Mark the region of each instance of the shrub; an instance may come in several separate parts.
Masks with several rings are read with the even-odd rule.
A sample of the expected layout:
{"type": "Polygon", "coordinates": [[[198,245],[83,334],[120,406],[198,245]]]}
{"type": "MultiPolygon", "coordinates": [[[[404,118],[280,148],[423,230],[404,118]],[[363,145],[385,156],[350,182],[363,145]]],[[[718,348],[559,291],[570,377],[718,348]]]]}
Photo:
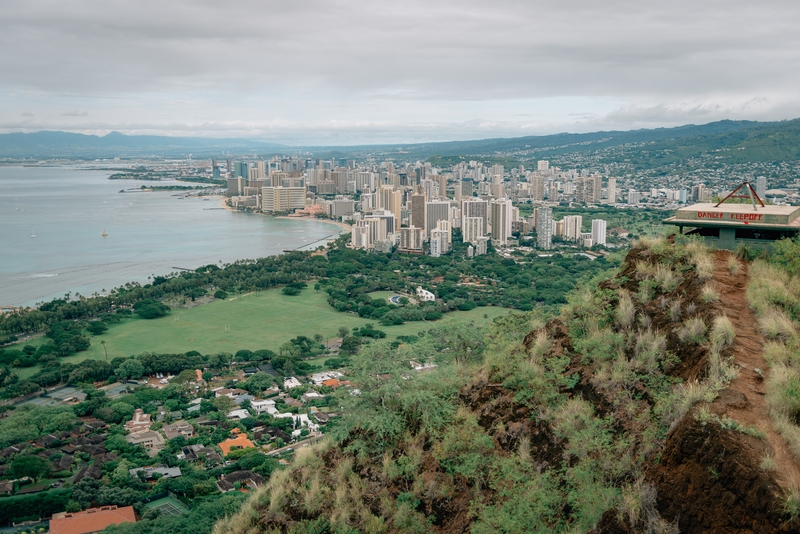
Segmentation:
{"type": "Polygon", "coordinates": [[[787,340],[796,336],[796,333],[793,321],[783,312],[775,308],[768,308],[758,319],[759,327],[765,336],[773,338],[787,340]]]}
{"type": "Polygon", "coordinates": [[[636,310],[629,292],[624,290],[620,291],[618,306],[615,312],[615,322],[619,328],[629,328],[634,321],[636,310]]]}
{"type": "Polygon", "coordinates": [[[714,269],[714,257],[705,249],[698,249],[693,252],[690,262],[694,264],[698,277],[702,280],[707,280],[713,277],[714,269]]]}
{"type": "Polygon", "coordinates": [[[662,264],[658,264],[656,268],[654,276],[655,281],[664,293],[669,293],[675,290],[682,281],[681,277],[674,272],[668,265],[662,264]]]}
{"type": "Polygon", "coordinates": [[[723,315],[715,317],[710,335],[710,339],[712,346],[712,350],[719,351],[726,347],[730,346],[733,342],[735,337],[735,328],[733,324],[727,316],[723,315]]]}
{"type": "Polygon", "coordinates": [[[702,287],[700,298],[701,302],[706,303],[710,303],[718,301],[721,296],[719,294],[709,282],[702,287]]]}
{"type": "Polygon", "coordinates": [[[681,307],[682,303],[681,299],[676,299],[670,304],[669,309],[669,317],[671,322],[676,322],[680,321],[682,315],[682,311],[681,307]]]}
{"type": "Polygon", "coordinates": [[[741,264],[733,254],[728,257],[727,263],[729,272],[734,276],[738,276],[741,272],[742,268],[741,264]]]}
{"type": "Polygon", "coordinates": [[[704,342],[707,329],[706,325],[702,318],[698,317],[694,317],[686,320],[681,328],[677,332],[680,341],[684,343],[689,343],[700,344],[704,342]]]}

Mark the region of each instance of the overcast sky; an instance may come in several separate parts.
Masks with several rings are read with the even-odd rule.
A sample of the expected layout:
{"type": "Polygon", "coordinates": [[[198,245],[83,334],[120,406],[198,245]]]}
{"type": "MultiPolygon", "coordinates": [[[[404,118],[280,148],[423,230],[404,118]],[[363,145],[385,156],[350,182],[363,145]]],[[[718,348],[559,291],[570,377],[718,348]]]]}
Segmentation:
{"type": "Polygon", "coordinates": [[[800,117],[800,3],[795,0],[661,0],[444,1],[292,0],[271,1],[133,0],[68,1],[4,0],[0,12],[0,133],[52,129],[101,134],[114,130],[125,133],[262,139],[291,144],[350,144],[461,139],[699,124],[721,119],[779,120],[800,117]]]}

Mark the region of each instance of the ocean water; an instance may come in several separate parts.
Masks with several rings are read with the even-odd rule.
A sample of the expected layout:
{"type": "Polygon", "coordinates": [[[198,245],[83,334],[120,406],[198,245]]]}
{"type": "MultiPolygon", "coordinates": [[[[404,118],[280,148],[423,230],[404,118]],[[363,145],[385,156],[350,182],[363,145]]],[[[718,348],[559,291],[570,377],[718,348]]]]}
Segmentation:
{"type": "Polygon", "coordinates": [[[193,269],[202,265],[268,256],[341,234],[340,227],[324,222],[282,219],[221,209],[222,198],[182,197],[178,191],[120,193],[121,189],[140,188],[142,184],[168,185],[174,182],[157,183],[128,180],[107,180],[111,173],[84,166],[45,167],[0,166],[0,306],[30,305],[69,293],[89,295],[133,281],[147,283],[148,276],[172,272],[179,268],[193,269]]]}

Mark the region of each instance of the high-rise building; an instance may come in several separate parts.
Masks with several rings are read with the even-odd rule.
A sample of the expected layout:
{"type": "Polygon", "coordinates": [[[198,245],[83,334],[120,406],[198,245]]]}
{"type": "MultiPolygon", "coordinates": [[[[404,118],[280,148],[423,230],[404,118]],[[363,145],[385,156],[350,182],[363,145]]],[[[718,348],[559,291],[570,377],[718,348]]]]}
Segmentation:
{"type": "Polygon", "coordinates": [[[262,211],[267,212],[289,212],[295,209],[301,209],[305,207],[305,194],[306,192],[304,187],[270,187],[262,187],[262,211]]]}
{"type": "Polygon", "coordinates": [[[488,246],[490,239],[488,236],[478,237],[475,246],[475,255],[482,255],[488,253],[488,246]]]}
{"type": "Polygon", "coordinates": [[[413,226],[405,228],[400,228],[400,250],[422,250],[424,238],[423,235],[423,229],[413,226]]]}
{"type": "Polygon", "coordinates": [[[328,202],[328,211],[329,217],[335,220],[340,218],[349,216],[354,214],[355,208],[355,200],[343,198],[338,198],[328,202]]]}
{"type": "Polygon", "coordinates": [[[452,175],[445,174],[441,175],[437,175],[433,176],[438,180],[438,191],[439,197],[443,200],[447,200],[447,185],[448,177],[451,177],[452,175]]]}
{"type": "Polygon", "coordinates": [[[448,241],[448,234],[445,230],[434,229],[431,233],[430,243],[429,245],[430,255],[434,257],[438,257],[450,251],[450,245],[448,241]]]}
{"type": "Polygon", "coordinates": [[[484,236],[484,219],[481,217],[462,217],[462,238],[463,242],[468,242],[473,244],[477,244],[477,238],[484,236]]]}
{"type": "Polygon", "coordinates": [[[759,176],[756,180],[756,188],[755,186],[756,193],[759,198],[764,199],[767,188],[767,181],[765,176],[759,176]]]}
{"type": "Polygon", "coordinates": [[[504,198],[491,201],[491,230],[492,240],[496,243],[502,245],[507,245],[512,231],[512,202],[504,198]]]}
{"type": "Polygon", "coordinates": [[[539,160],[537,163],[537,170],[542,171],[550,170],[549,169],[549,161],[543,160],[539,160]]]}
{"type": "Polygon", "coordinates": [[[436,229],[445,232],[446,234],[448,245],[452,244],[452,224],[450,220],[441,220],[437,222],[436,229]]]}
{"type": "Polygon", "coordinates": [[[244,178],[240,177],[228,177],[227,180],[227,193],[232,196],[242,195],[244,191],[245,183],[244,178]]]}
{"type": "Polygon", "coordinates": [[[540,249],[548,250],[552,248],[553,223],[552,214],[552,209],[548,207],[539,207],[537,211],[537,244],[540,249]]]}
{"type": "Polygon", "coordinates": [[[486,200],[473,198],[462,199],[461,206],[462,228],[464,224],[463,219],[466,217],[481,217],[483,221],[483,229],[482,231],[484,236],[488,229],[489,216],[488,203],[486,200]]]}
{"type": "Polygon", "coordinates": [[[635,190],[631,189],[628,193],[628,199],[627,203],[630,205],[639,204],[641,195],[641,193],[635,190]]]}
{"type": "Polygon", "coordinates": [[[606,228],[607,224],[605,220],[599,219],[592,219],[592,225],[591,238],[594,245],[606,245],[606,228]]]}
{"type": "Polygon", "coordinates": [[[249,179],[249,168],[247,162],[234,162],[234,177],[241,177],[245,179],[249,179]]]}
{"type": "Polygon", "coordinates": [[[582,216],[578,215],[571,216],[564,216],[563,220],[564,226],[564,237],[571,240],[576,241],[580,240],[580,235],[582,231],[582,216]]]}
{"type": "Polygon", "coordinates": [[[424,194],[413,194],[410,199],[411,205],[411,218],[408,226],[413,226],[424,229],[425,227],[425,208],[426,198],[424,194]]]}
{"type": "Polygon", "coordinates": [[[559,199],[558,187],[558,183],[555,181],[551,181],[549,191],[548,199],[552,202],[557,202],[559,199]]]}
{"type": "Polygon", "coordinates": [[[461,180],[460,188],[461,186],[461,193],[462,199],[466,197],[470,199],[473,195],[473,182],[471,178],[465,178],[461,180]]]}
{"type": "MultiPolygon", "coordinates": [[[[706,188],[704,184],[699,184],[692,187],[691,195],[691,199],[696,202],[702,201],[705,197],[705,190],[706,188]]],[[[629,204],[631,203],[629,200],[629,204]]]]}
{"type": "Polygon", "coordinates": [[[425,202],[424,231],[427,239],[431,234],[432,230],[436,228],[438,221],[449,221],[449,202],[442,201],[425,202]]]}
{"type": "Polygon", "coordinates": [[[607,201],[610,205],[616,203],[617,188],[616,185],[616,178],[608,178],[607,197],[607,201]]]}
{"type": "Polygon", "coordinates": [[[401,220],[401,207],[402,195],[400,191],[395,190],[393,186],[387,185],[382,185],[376,192],[377,208],[389,211],[393,213],[398,222],[401,220]]]}
{"type": "Polygon", "coordinates": [[[356,225],[351,228],[351,243],[354,249],[365,249],[370,248],[369,235],[369,227],[359,223],[362,221],[357,221],[356,225]]]}
{"type": "Polygon", "coordinates": [[[219,165],[218,167],[217,161],[212,159],[212,175],[213,179],[217,180],[220,179],[221,175],[219,165]]]}
{"type": "Polygon", "coordinates": [[[546,180],[544,175],[538,173],[534,173],[530,175],[531,191],[531,199],[540,202],[544,200],[545,194],[545,182],[546,180]]]}

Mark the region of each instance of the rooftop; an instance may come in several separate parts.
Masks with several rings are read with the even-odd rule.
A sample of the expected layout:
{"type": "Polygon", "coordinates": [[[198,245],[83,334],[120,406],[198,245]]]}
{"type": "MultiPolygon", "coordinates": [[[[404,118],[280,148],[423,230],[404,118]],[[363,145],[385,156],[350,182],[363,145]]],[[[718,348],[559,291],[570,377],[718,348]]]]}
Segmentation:
{"type": "Polygon", "coordinates": [[[127,522],[136,522],[133,507],[129,506],[121,508],[114,506],[89,509],[85,511],[76,513],[63,513],[54,515],[50,522],[50,534],[87,534],[101,531],[111,525],[127,522]]]}
{"type": "Polygon", "coordinates": [[[230,452],[232,450],[243,448],[256,448],[255,444],[247,438],[246,434],[241,434],[238,429],[234,429],[233,433],[238,435],[234,438],[228,439],[218,444],[224,455],[227,456],[230,452]]]}
{"type": "Polygon", "coordinates": [[[737,204],[725,203],[716,207],[716,203],[700,203],[677,209],[673,217],[663,220],[667,224],[691,226],[730,226],[734,227],[747,226],[778,229],[783,228],[800,229],[800,206],[775,205],[759,206],[755,210],[752,204],[737,204]]]}

